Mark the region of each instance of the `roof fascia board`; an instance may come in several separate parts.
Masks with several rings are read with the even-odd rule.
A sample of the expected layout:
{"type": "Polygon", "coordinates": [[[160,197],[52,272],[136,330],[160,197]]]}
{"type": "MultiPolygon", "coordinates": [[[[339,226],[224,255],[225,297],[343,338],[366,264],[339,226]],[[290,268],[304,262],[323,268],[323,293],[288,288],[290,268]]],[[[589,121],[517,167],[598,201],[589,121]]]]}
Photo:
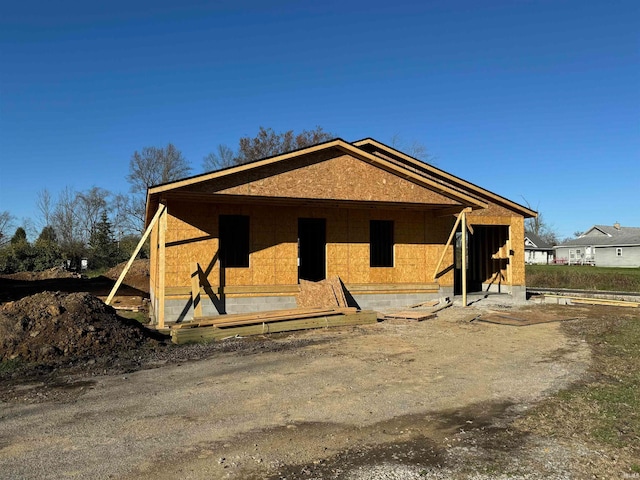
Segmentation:
{"type": "Polygon", "coordinates": [[[538,213],[534,211],[508,199],[446,172],[431,165],[420,161],[380,142],[371,138],[368,138],[352,143],[358,147],[369,144],[386,151],[391,154],[396,155],[420,168],[425,169],[433,173],[441,176],[451,181],[456,182],[465,187],[502,203],[506,204],[512,208],[522,211],[526,215],[533,217],[537,217],[538,213]]]}

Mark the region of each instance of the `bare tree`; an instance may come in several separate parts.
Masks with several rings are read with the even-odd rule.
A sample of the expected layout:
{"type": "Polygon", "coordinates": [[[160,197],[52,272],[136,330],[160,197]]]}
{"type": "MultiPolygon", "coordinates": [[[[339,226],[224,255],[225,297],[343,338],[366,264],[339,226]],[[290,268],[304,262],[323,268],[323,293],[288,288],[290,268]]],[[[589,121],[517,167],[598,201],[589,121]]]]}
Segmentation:
{"type": "Polygon", "coordinates": [[[242,164],[321,143],[335,138],[334,134],[325,131],[319,126],[311,130],[303,130],[297,134],[292,129],[278,134],[271,128],[265,128],[261,126],[257,134],[253,137],[246,136],[239,139],[238,151],[236,155],[227,145],[219,145],[216,152],[209,153],[203,160],[203,166],[204,170],[217,169],[242,164]]]}
{"type": "Polygon", "coordinates": [[[44,188],[37,192],[36,206],[39,212],[41,218],[39,223],[42,228],[49,226],[51,223],[52,211],[53,207],[52,202],[52,198],[51,194],[48,189],[44,188]]]}
{"type": "Polygon", "coordinates": [[[9,241],[9,232],[13,229],[14,225],[15,217],[11,215],[9,211],[0,211],[0,247],[9,241]]]}
{"type": "Polygon", "coordinates": [[[536,235],[545,241],[553,245],[558,244],[558,236],[552,225],[546,222],[543,214],[538,210],[539,204],[534,208],[532,207],[527,199],[523,197],[523,199],[527,207],[531,210],[537,211],[538,213],[536,217],[525,219],[525,230],[536,235]]]}
{"type": "Polygon", "coordinates": [[[79,240],[86,244],[94,231],[97,225],[101,220],[103,212],[107,212],[109,205],[109,200],[111,193],[103,188],[95,186],[84,192],[80,192],[76,193],[77,216],[79,228],[79,240]]]}
{"type": "Polygon", "coordinates": [[[142,193],[146,194],[146,190],[152,186],[173,181],[187,176],[192,170],[188,163],[179,150],[170,143],[164,148],[152,147],[144,147],[140,152],[135,151],[130,160],[129,174],[127,175],[127,179],[131,186],[132,193],[142,193]]]}
{"type": "Polygon", "coordinates": [[[217,151],[209,153],[208,155],[204,157],[202,165],[204,171],[216,170],[232,166],[236,164],[236,160],[235,155],[232,149],[226,145],[222,144],[217,146],[217,151]]]}
{"type": "Polygon", "coordinates": [[[180,151],[170,143],[165,148],[153,147],[144,147],[140,152],[135,151],[130,160],[129,173],[126,177],[131,186],[132,197],[128,205],[131,223],[135,225],[135,231],[142,231],[144,224],[146,192],[149,187],[177,180],[188,175],[193,170],[180,151]]]}
{"type": "Polygon", "coordinates": [[[65,187],[58,196],[52,217],[52,225],[62,246],[64,247],[78,241],[80,236],[80,220],[77,214],[77,202],[76,193],[69,187],[65,187]]]}
{"type": "Polygon", "coordinates": [[[242,137],[239,141],[239,151],[237,157],[237,163],[240,164],[263,158],[306,147],[330,140],[336,136],[331,133],[325,132],[322,127],[318,126],[313,130],[304,130],[297,135],[291,130],[278,134],[272,128],[265,128],[261,126],[256,137],[242,137]]]}
{"type": "Polygon", "coordinates": [[[145,205],[143,204],[144,198],[140,196],[130,196],[121,194],[117,194],[113,198],[111,205],[113,224],[113,231],[117,240],[121,240],[121,238],[130,235],[139,235],[140,225],[144,221],[144,217],[138,218],[139,211],[144,213],[145,205]]]}
{"type": "Polygon", "coordinates": [[[391,147],[401,151],[410,156],[425,162],[434,163],[434,157],[429,154],[425,145],[415,140],[410,143],[405,142],[397,132],[391,138],[391,147]]]}

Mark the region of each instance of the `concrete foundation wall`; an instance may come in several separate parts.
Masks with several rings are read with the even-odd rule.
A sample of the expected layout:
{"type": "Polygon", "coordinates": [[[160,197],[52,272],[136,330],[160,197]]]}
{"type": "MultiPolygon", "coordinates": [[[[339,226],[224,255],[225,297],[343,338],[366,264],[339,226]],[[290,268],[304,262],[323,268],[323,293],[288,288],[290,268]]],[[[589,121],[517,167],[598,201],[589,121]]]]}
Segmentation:
{"type": "MultiPolygon", "coordinates": [[[[224,310],[221,306],[217,306],[208,298],[202,298],[203,316],[214,316],[224,313],[230,314],[251,313],[274,310],[292,309],[297,307],[295,297],[293,296],[260,296],[258,297],[235,297],[227,298],[224,303],[224,310]]],[[[194,316],[191,300],[177,299],[167,299],[165,302],[165,322],[188,321],[193,320],[194,316]]]]}
{"type": "MultiPolygon", "coordinates": [[[[401,309],[423,302],[440,298],[453,296],[453,290],[449,287],[444,287],[437,293],[394,293],[372,294],[357,294],[352,296],[362,310],[374,310],[384,312],[401,309]]],[[[224,310],[227,314],[254,313],[264,311],[292,309],[297,307],[295,296],[279,296],[230,297],[225,300],[224,310]]],[[[191,300],[183,299],[166,299],[165,304],[165,322],[190,321],[194,318],[191,300]]],[[[202,301],[204,316],[215,316],[220,314],[222,307],[217,308],[210,299],[205,297],[202,301]]],[[[157,310],[157,301],[152,297],[153,310],[157,310]]]]}

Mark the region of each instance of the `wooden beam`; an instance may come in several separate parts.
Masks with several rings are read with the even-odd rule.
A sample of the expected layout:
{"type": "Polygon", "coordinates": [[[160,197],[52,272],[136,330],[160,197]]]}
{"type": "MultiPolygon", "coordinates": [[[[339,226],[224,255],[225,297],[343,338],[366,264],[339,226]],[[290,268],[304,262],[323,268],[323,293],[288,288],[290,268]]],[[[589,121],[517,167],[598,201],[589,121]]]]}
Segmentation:
{"type": "Polygon", "coordinates": [[[443,251],[434,271],[433,278],[435,280],[438,272],[443,261],[448,248],[455,235],[455,233],[464,213],[472,211],[470,207],[466,207],[468,208],[463,209],[458,216],[451,231],[450,235],[444,247],[443,251]]]}
{"type": "Polygon", "coordinates": [[[165,299],[166,295],[165,291],[166,281],[166,240],[167,220],[166,207],[160,217],[158,238],[159,236],[158,254],[159,272],[157,282],[158,280],[158,303],[157,322],[157,328],[164,328],[165,312],[165,299]]]}
{"type": "Polygon", "coordinates": [[[225,327],[205,326],[188,329],[173,329],[169,331],[173,343],[179,344],[218,340],[230,337],[256,335],[315,328],[334,327],[377,323],[377,313],[373,311],[360,311],[356,313],[332,315],[296,320],[287,320],[272,322],[264,322],[260,324],[225,327]]]}
{"type": "Polygon", "coordinates": [[[191,284],[192,302],[194,313],[194,319],[203,316],[202,307],[201,297],[200,292],[200,268],[198,262],[191,262],[191,284]]]}
{"type": "Polygon", "coordinates": [[[110,293],[105,303],[109,305],[129,270],[135,259],[152,230],[158,219],[166,207],[164,205],[160,205],[156,213],[146,229],[144,233],[133,252],[127,264],[121,273],[110,293]]]}
{"type": "Polygon", "coordinates": [[[467,228],[466,213],[464,210],[461,214],[462,220],[462,281],[462,297],[463,307],[467,307],[467,228]]]}
{"type": "Polygon", "coordinates": [[[286,320],[293,320],[331,315],[348,314],[357,313],[356,307],[341,307],[332,309],[301,309],[274,311],[270,312],[251,314],[221,315],[210,317],[203,317],[192,322],[181,323],[170,326],[171,329],[185,329],[209,326],[225,327],[276,322],[286,320]]]}

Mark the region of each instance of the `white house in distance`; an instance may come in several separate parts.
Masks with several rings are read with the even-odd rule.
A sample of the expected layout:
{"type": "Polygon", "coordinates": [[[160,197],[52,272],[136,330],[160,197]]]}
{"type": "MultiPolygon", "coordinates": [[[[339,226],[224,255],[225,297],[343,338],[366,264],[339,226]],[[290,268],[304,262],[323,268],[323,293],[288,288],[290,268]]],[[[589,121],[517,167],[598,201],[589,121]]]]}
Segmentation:
{"type": "Polygon", "coordinates": [[[557,261],[568,264],[591,265],[607,267],[640,267],[640,227],[623,227],[617,222],[613,226],[595,225],[579,237],[565,242],[560,245],[554,247],[557,261]]]}
{"type": "Polygon", "coordinates": [[[531,232],[525,232],[525,260],[526,264],[551,264],[554,260],[554,250],[552,245],[542,239],[537,235],[531,232]]]}

